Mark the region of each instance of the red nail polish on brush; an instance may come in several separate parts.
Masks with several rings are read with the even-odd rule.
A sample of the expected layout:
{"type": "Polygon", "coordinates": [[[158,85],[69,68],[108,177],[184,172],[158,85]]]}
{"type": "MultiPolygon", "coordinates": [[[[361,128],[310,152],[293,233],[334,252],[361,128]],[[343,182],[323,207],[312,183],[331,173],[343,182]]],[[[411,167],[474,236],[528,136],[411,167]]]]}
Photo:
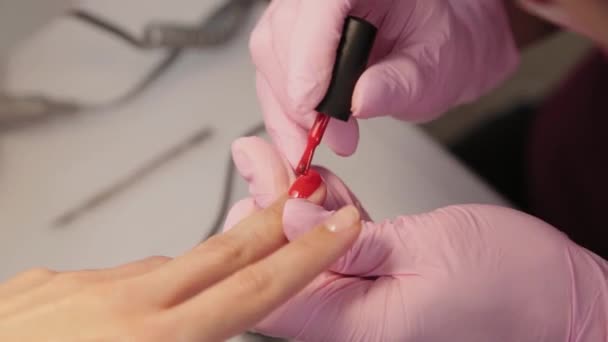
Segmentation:
{"type": "Polygon", "coordinates": [[[307,199],[321,186],[322,180],[320,176],[316,171],[311,169],[306,174],[299,177],[297,179],[290,189],[289,192],[289,196],[293,198],[307,199]]]}
{"type": "MultiPolygon", "coordinates": [[[[331,81],[327,93],[316,109],[318,115],[309,133],[307,146],[295,171],[298,176],[304,177],[303,183],[309,182],[305,177],[316,177],[312,175],[308,176],[315,149],[320,143],[331,118],[348,121],[352,113],[352,97],[357,81],[366,69],[376,36],[377,30],[375,26],[360,18],[349,16],[345,22],[340,43],[338,48],[331,81]]],[[[294,185],[298,184],[299,178],[294,185]]],[[[311,178],[313,182],[317,180],[311,178]]]]}
{"type": "Polygon", "coordinates": [[[313,157],[316,149],[320,144],[325,131],[330,120],[330,117],[324,114],[319,113],[316,118],[315,122],[309,132],[307,144],[299,163],[295,170],[296,175],[300,176],[308,173],[309,172],[313,157]]]}

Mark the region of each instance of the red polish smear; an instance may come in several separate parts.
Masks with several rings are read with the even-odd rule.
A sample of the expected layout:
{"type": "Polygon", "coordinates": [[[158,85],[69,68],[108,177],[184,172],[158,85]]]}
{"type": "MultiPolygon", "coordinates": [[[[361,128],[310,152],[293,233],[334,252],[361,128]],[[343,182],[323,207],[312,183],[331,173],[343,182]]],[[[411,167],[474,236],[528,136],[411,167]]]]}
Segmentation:
{"type": "Polygon", "coordinates": [[[305,150],[297,167],[295,171],[298,176],[306,175],[309,172],[313,157],[316,149],[320,143],[330,120],[330,117],[324,114],[319,113],[309,133],[307,145],[305,150]]]}
{"type": "Polygon", "coordinates": [[[322,180],[320,176],[316,171],[311,169],[305,175],[301,175],[290,188],[289,193],[290,197],[304,199],[308,198],[321,186],[322,180]]]}

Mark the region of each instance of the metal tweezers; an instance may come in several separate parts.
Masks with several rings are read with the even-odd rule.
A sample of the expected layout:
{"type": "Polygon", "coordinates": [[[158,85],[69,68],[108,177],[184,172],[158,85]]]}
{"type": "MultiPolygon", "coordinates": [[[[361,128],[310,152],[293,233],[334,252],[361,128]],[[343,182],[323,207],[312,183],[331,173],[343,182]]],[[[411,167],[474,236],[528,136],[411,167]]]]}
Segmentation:
{"type": "Polygon", "coordinates": [[[191,26],[158,22],[147,25],[143,38],[136,37],[103,19],[82,10],[73,10],[69,14],[72,18],[85,22],[110,34],[131,46],[141,49],[149,49],[166,48],[168,52],[167,56],[132,89],[124,95],[108,103],[100,105],[92,105],[48,97],[43,95],[28,95],[0,94],[0,133],[29,127],[63,117],[73,117],[84,112],[110,109],[126,103],[142,93],[174,64],[186,48],[215,48],[225,44],[235,38],[246,23],[254,4],[259,0],[228,0],[202,21],[200,25],[191,26]]]}

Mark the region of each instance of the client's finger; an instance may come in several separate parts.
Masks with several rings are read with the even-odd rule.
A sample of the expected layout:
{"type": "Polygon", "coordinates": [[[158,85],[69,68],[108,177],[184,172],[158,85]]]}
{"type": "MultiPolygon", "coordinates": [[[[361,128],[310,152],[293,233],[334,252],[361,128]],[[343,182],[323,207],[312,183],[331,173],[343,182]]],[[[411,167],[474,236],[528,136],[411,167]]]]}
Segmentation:
{"type": "Polygon", "coordinates": [[[56,272],[48,269],[40,268],[36,268],[19,273],[5,282],[0,284],[0,298],[6,296],[14,296],[18,294],[39,286],[46,283],[56,275],[56,272]]]}
{"type": "Polygon", "coordinates": [[[179,257],[168,263],[163,267],[133,280],[138,285],[149,290],[150,294],[163,306],[169,306],[180,302],[221,280],[242,268],[265,257],[278,249],[287,242],[282,229],[282,212],[286,198],[285,196],[267,208],[255,213],[242,221],[229,231],[211,238],[184,255],[179,257]]]}
{"type": "Polygon", "coordinates": [[[171,260],[171,258],[162,256],[153,256],[115,267],[96,271],[91,271],[91,277],[101,281],[108,280],[124,279],[126,278],[138,276],[157,269],[171,260]]]}
{"type": "MultiPolygon", "coordinates": [[[[385,222],[381,224],[375,224],[371,222],[365,222],[358,239],[347,252],[335,264],[331,266],[331,270],[341,274],[364,277],[370,277],[392,275],[397,270],[393,254],[403,240],[391,222],[385,222]]],[[[333,213],[308,201],[296,200],[290,200],[285,204],[283,220],[285,233],[289,240],[296,240],[313,226],[323,221],[333,213]]],[[[409,263],[409,260],[403,260],[399,265],[409,263]]]]}
{"type": "Polygon", "coordinates": [[[179,317],[178,321],[172,322],[182,334],[179,336],[180,340],[203,340],[207,341],[223,340],[252,326],[289,298],[297,293],[347,251],[360,233],[360,218],[357,209],[351,206],[338,211],[318,227],[259,262],[243,269],[174,309],[172,317],[179,317]]]}

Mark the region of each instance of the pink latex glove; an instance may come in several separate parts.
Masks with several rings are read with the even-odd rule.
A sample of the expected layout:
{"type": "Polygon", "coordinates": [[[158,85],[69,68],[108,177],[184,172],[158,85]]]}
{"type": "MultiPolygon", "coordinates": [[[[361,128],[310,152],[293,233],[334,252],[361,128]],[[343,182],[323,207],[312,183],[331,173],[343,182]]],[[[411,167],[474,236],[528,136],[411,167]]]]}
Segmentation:
{"type": "MultiPolygon", "coordinates": [[[[258,325],[258,331],[270,335],[305,341],[517,341],[551,342],[562,341],[591,342],[608,341],[608,262],[576,245],[551,226],[525,214],[504,208],[476,205],[450,207],[417,216],[406,216],[378,223],[366,221],[360,239],[349,253],[296,297],[291,300],[258,325]]],[[[256,137],[235,142],[234,156],[241,173],[250,185],[252,196],[234,208],[227,223],[229,227],[257,206],[263,207],[286,191],[290,180],[289,171],[275,149],[256,137]]],[[[325,170],[323,175],[326,187],[317,192],[312,199],[326,208],[305,200],[289,200],[283,216],[286,236],[293,239],[323,220],[334,209],[348,203],[359,203],[336,176],[325,170]]]]}
{"type": "MultiPolygon", "coordinates": [[[[297,162],[306,142],[306,134],[315,118],[314,110],[327,90],[344,21],[347,15],[363,17],[379,28],[377,39],[371,58],[371,67],[363,74],[356,87],[353,99],[353,116],[358,119],[390,115],[401,120],[426,121],[434,118],[454,106],[476,99],[503,81],[518,66],[519,56],[501,0],[273,0],[252,34],[250,48],[257,71],[257,87],[267,128],[273,140],[294,166],[297,162]]],[[[355,151],[358,141],[358,128],[356,119],[346,123],[333,119],[328,128],[324,142],[339,155],[347,156],[355,151]]]]}

